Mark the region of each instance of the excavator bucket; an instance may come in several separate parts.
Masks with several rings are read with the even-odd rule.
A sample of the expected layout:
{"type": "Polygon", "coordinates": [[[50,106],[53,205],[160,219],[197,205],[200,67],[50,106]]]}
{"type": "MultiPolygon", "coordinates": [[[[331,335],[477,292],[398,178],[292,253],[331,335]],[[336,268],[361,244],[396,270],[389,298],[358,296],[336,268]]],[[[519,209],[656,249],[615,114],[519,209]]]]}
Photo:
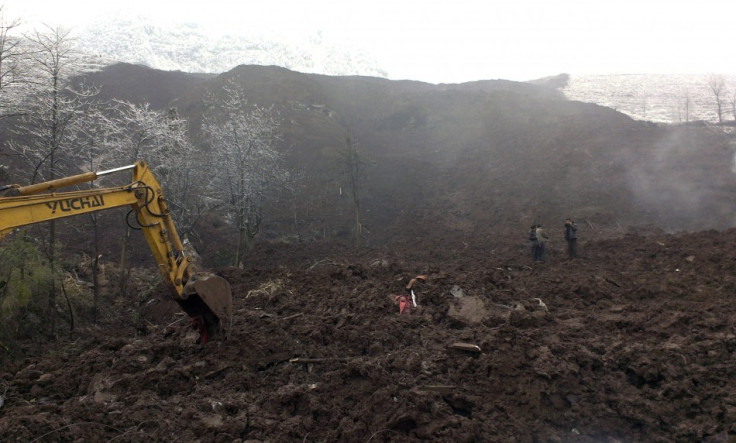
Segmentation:
{"type": "Polygon", "coordinates": [[[184,288],[181,299],[177,300],[182,308],[194,321],[194,325],[200,334],[200,343],[205,344],[212,336],[223,334],[227,338],[232,322],[232,295],[230,287],[226,280],[213,274],[200,274],[193,277],[188,281],[184,288]]]}

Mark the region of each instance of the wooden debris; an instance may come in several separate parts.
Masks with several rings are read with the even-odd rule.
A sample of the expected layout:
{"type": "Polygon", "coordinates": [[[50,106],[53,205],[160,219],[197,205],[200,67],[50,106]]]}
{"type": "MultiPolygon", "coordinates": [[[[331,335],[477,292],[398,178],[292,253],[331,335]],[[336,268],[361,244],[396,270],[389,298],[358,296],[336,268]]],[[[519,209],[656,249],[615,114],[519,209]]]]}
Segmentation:
{"type": "Polygon", "coordinates": [[[343,264],[333,261],[329,259],[325,259],[315,262],[314,264],[307,268],[307,270],[311,270],[320,265],[324,264],[338,266],[344,266],[343,264]]]}
{"type": "Polygon", "coordinates": [[[269,281],[261,284],[259,288],[250,290],[246,294],[245,298],[249,298],[253,296],[260,296],[271,295],[278,291],[284,290],[290,294],[294,292],[291,290],[287,290],[283,279],[277,279],[274,281],[269,280],[269,281]]]}
{"type": "Polygon", "coordinates": [[[216,376],[229,369],[232,368],[232,365],[226,365],[221,368],[211,371],[203,376],[203,378],[207,379],[216,376]]]}
{"type": "Polygon", "coordinates": [[[456,349],[473,353],[481,353],[481,349],[479,346],[472,344],[468,343],[456,342],[458,343],[454,343],[450,346],[454,349],[456,349]]]}
{"type": "Polygon", "coordinates": [[[319,363],[323,363],[327,362],[334,361],[342,362],[352,360],[349,358],[292,358],[288,360],[291,363],[301,363],[306,364],[319,363]]]}

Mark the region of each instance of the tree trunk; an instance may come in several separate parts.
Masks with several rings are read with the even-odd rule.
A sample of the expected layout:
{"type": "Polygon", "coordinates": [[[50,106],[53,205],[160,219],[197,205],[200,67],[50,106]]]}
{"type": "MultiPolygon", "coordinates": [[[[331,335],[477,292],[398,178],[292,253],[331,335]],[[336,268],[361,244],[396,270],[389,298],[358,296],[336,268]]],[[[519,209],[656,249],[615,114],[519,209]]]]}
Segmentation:
{"type": "Polygon", "coordinates": [[[355,245],[354,243],[355,249],[360,248],[361,244],[362,232],[362,226],[360,214],[360,209],[359,204],[355,203],[354,206],[355,231],[355,245]]]}
{"type": "Polygon", "coordinates": [[[55,333],[56,307],[56,297],[55,274],[55,253],[54,249],[55,237],[55,221],[53,220],[49,222],[49,235],[48,256],[51,280],[48,295],[48,300],[47,313],[49,329],[49,338],[53,338],[55,333]]]}
{"type": "Polygon", "coordinates": [[[238,231],[238,236],[236,256],[235,265],[237,267],[241,267],[243,263],[243,257],[246,247],[247,235],[247,231],[245,227],[241,226],[238,231]]]}
{"type": "Polygon", "coordinates": [[[125,232],[123,236],[123,242],[121,250],[120,259],[120,268],[119,291],[119,295],[123,297],[126,295],[127,291],[128,277],[129,275],[127,271],[127,251],[130,234],[130,227],[126,227],[125,232]]]}
{"type": "Polygon", "coordinates": [[[249,252],[253,251],[255,244],[255,239],[256,235],[251,233],[246,229],[245,240],[245,252],[249,252]]]}
{"type": "Polygon", "coordinates": [[[99,312],[99,296],[100,292],[99,285],[99,256],[100,258],[99,249],[99,231],[96,217],[93,214],[92,218],[93,222],[93,240],[94,244],[93,248],[94,252],[94,256],[92,262],[92,273],[93,295],[93,323],[97,325],[99,312]]]}
{"type": "MultiPolygon", "coordinates": [[[[51,220],[49,223],[49,234],[48,257],[49,262],[51,283],[48,296],[48,311],[49,333],[49,337],[53,338],[55,334],[56,308],[55,263],[56,255],[55,250],[56,228],[55,220],[51,220]]],[[[49,174],[50,180],[56,179],[55,160],[54,150],[52,149],[49,159],[49,174]]]]}

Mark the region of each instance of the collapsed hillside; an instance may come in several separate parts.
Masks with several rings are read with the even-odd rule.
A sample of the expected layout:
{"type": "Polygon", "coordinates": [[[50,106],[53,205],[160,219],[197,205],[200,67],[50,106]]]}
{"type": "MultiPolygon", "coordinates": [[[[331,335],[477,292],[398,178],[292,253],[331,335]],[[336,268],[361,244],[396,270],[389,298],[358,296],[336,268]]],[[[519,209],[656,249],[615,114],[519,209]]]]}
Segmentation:
{"type": "MultiPolygon", "coordinates": [[[[370,250],[357,255],[334,249],[267,249],[254,267],[220,271],[233,285],[236,315],[229,339],[200,346],[183,316],[159,296],[139,306],[146,320],[138,325],[110,323],[101,328],[82,331],[0,371],[0,440],[69,441],[83,440],[284,441],[664,441],[727,441],[736,437],[736,376],[731,367],[736,356],[736,305],[734,301],[736,230],[670,235],[628,235],[618,239],[582,241],[579,260],[565,261],[558,240],[553,241],[548,264],[531,264],[525,246],[508,244],[498,250],[472,245],[451,258],[428,245],[408,250],[370,250]],[[418,308],[400,316],[395,299],[409,279],[420,272],[430,277],[418,290],[418,308]]],[[[581,226],[581,239],[592,238],[596,232],[581,226]]]]}
{"type": "MultiPolygon", "coordinates": [[[[221,87],[227,79],[238,78],[251,102],[273,107],[280,115],[287,166],[303,179],[293,187],[294,194],[269,206],[260,239],[279,241],[327,239],[350,241],[354,224],[346,177],[336,162],[349,136],[365,166],[359,190],[365,243],[372,246],[395,244],[410,230],[417,239],[428,237],[454,244],[492,241],[498,237],[521,236],[533,221],[554,225],[569,215],[617,233],[634,226],[656,225],[671,232],[683,230],[724,229],[734,226],[731,212],[736,194],[736,177],[733,172],[734,143],[720,129],[706,126],[668,126],[636,121],[609,108],[566,100],[559,91],[537,85],[497,80],[453,85],[439,85],[365,77],[334,77],[299,73],[276,67],[242,66],[214,78],[165,72],[119,64],[91,77],[93,83],[103,84],[102,97],[137,100],[152,93],[160,106],[174,106],[190,121],[193,138],[206,145],[200,134],[204,98],[208,91],[221,87]]],[[[200,227],[207,238],[199,245],[208,259],[219,254],[210,245],[227,243],[227,232],[214,216],[200,227]]]]}

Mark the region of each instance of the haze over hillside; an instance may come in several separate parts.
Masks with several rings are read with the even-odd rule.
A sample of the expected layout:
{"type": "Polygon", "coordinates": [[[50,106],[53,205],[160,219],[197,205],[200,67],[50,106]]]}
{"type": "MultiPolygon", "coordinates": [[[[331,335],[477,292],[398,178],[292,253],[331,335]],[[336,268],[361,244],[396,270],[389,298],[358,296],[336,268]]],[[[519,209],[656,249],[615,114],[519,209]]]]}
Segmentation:
{"type": "MultiPolygon", "coordinates": [[[[80,48],[96,57],[103,63],[126,62],[162,70],[219,74],[230,70],[239,65],[279,66],[298,72],[340,76],[353,75],[386,78],[391,74],[368,53],[331,40],[316,32],[303,39],[296,39],[255,33],[243,35],[214,33],[198,24],[162,25],[143,17],[117,17],[95,22],[78,29],[80,48]]],[[[572,72],[563,90],[568,98],[611,107],[636,119],[670,123],[698,120],[717,121],[713,95],[708,85],[708,74],[680,74],[581,75],[572,72]]],[[[731,97],[736,84],[736,76],[726,76],[726,91],[723,97],[731,97]]]]}
{"type": "Polygon", "coordinates": [[[350,239],[351,211],[341,173],[333,160],[343,146],[348,132],[368,167],[360,196],[367,241],[371,244],[395,243],[428,236],[457,244],[470,241],[493,242],[515,236],[533,221],[553,223],[571,214],[601,231],[620,234],[632,226],[652,225],[671,231],[731,227],[734,222],[732,211],[736,193],[736,178],[732,172],[733,150],[726,135],[716,128],[659,126],[637,121],[609,108],[567,100],[560,91],[533,84],[497,80],[445,85],[354,76],[330,76],[300,73],[276,67],[240,66],[219,76],[206,77],[178,72],[165,72],[132,65],[115,65],[89,77],[91,81],[103,85],[102,96],[129,100],[154,99],[157,107],[174,106],[187,118],[195,135],[201,127],[202,101],[209,89],[221,87],[230,78],[240,83],[251,102],[277,109],[282,120],[283,144],[288,165],[304,177],[291,204],[277,203],[265,224],[263,239],[290,237],[350,239]]]}

